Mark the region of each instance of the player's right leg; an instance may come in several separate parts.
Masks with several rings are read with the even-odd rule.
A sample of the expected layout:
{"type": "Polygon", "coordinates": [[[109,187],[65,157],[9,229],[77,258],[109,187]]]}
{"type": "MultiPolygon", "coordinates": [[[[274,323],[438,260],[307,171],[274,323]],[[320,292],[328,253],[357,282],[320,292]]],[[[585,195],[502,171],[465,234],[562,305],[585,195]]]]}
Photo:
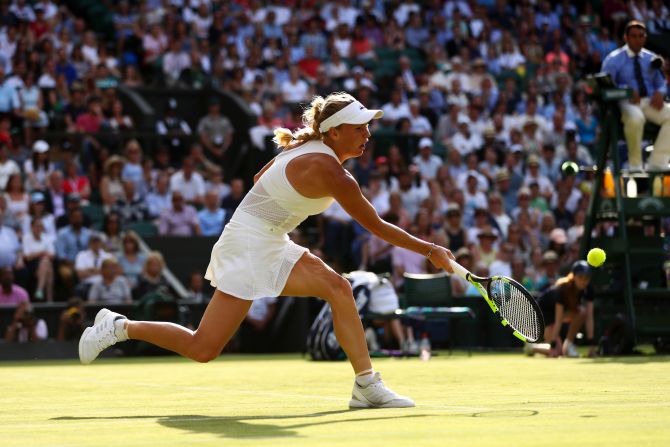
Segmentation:
{"type": "Polygon", "coordinates": [[[199,362],[207,362],[217,357],[238,328],[253,301],[240,299],[217,290],[206,309],[199,326],[195,331],[173,323],[165,322],[134,321],[128,320],[122,315],[103,309],[97,314],[94,326],[86,329],[82,335],[79,345],[80,361],[86,364],[90,363],[106,348],[129,338],[148,342],[199,362]]]}

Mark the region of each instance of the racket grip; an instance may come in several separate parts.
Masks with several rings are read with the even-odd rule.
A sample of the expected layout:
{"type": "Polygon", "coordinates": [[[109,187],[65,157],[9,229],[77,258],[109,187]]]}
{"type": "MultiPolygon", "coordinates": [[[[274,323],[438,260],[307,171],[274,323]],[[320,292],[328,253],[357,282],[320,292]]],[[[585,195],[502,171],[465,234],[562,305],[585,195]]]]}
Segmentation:
{"type": "Polygon", "coordinates": [[[468,276],[470,272],[454,260],[450,260],[451,266],[455,274],[456,274],[464,279],[469,280],[468,276]]]}

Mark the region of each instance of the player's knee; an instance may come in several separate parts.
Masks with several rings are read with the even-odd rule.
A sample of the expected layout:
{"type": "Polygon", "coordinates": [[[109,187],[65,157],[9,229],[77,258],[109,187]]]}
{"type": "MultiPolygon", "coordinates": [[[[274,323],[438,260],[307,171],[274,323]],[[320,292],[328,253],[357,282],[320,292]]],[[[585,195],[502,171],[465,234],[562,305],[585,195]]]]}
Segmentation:
{"type": "Polygon", "coordinates": [[[332,301],[338,301],[347,300],[349,301],[353,299],[352,291],[350,283],[346,279],[339,275],[333,275],[333,276],[329,284],[329,289],[326,296],[324,298],[332,304],[332,301]]]}
{"type": "Polygon", "coordinates": [[[214,349],[208,348],[202,348],[195,351],[192,356],[192,359],[200,363],[207,363],[215,359],[220,355],[220,351],[214,349]]]}

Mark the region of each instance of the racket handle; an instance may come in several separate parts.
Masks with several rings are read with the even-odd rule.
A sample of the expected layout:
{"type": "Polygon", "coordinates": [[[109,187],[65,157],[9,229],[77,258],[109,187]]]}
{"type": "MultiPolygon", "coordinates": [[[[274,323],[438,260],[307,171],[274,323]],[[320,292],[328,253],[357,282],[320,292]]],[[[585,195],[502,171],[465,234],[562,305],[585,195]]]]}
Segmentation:
{"type": "Polygon", "coordinates": [[[456,274],[464,279],[469,280],[468,276],[470,272],[454,260],[450,260],[451,265],[454,272],[456,274]]]}

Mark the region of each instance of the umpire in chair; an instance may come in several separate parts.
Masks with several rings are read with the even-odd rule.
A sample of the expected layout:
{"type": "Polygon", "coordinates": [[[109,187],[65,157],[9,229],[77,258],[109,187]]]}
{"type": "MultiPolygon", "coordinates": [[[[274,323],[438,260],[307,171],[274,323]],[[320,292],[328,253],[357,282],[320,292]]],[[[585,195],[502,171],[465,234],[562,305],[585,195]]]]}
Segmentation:
{"type": "Polygon", "coordinates": [[[626,24],[624,38],[626,45],[611,52],[603,62],[602,71],[611,75],[614,84],[618,87],[633,89],[630,99],[622,101],[620,105],[624,133],[628,149],[629,170],[634,171],[643,171],[641,145],[645,122],[648,120],[660,126],[653,151],[648,160],[647,170],[666,170],[670,161],[670,104],[664,101],[667,87],[663,69],[663,58],[644,48],[647,36],[647,29],[643,22],[633,20],[626,24]]]}

